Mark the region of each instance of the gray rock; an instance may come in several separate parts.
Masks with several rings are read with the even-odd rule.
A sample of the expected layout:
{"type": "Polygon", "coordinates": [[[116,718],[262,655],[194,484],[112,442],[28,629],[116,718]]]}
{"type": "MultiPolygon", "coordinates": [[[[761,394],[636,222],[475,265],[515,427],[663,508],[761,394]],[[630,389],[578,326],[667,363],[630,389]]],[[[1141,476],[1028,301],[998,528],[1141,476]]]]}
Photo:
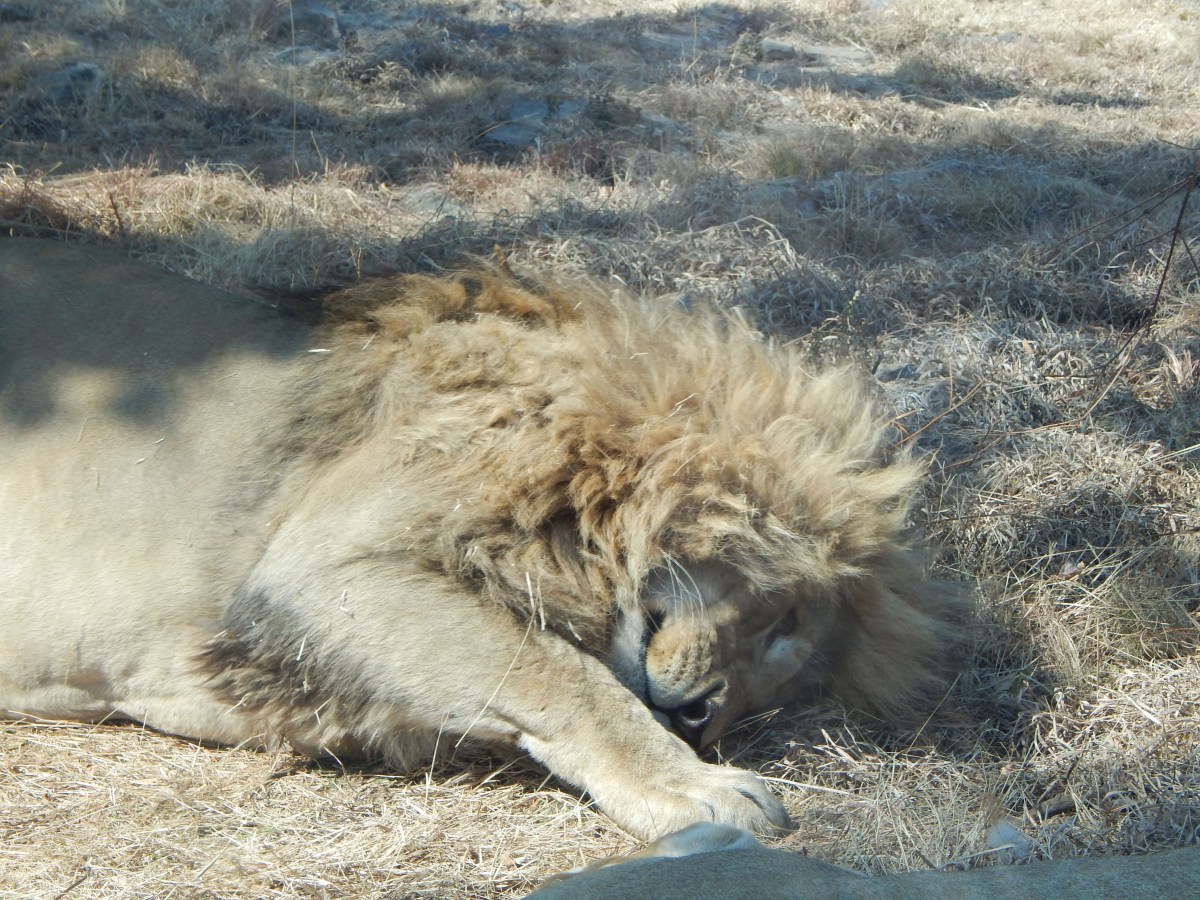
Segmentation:
{"type": "Polygon", "coordinates": [[[753,208],[761,210],[784,209],[797,216],[815,216],[821,212],[818,200],[802,179],[789,177],[757,181],[747,185],[744,191],[744,196],[748,204],[753,208]]]}
{"type": "Polygon", "coordinates": [[[290,12],[285,10],[277,32],[280,37],[316,41],[325,46],[332,46],[338,43],[342,34],[337,14],[333,9],[315,0],[295,0],[290,6],[290,12]]]}
{"type": "Polygon", "coordinates": [[[397,199],[400,207],[412,214],[432,221],[447,218],[458,218],[466,215],[466,209],[442,188],[434,184],[417,184],[397,190],[397,199]]]}
{"type": "Polygon", "coordinates": [[[800,49],[802,64],[806,66],[825,66],[844,71],[852,71],[873,61],[874,57],[868,50],[848,45],[814,43],[803,45],[800,49]]]}
{"type": "Polygon", "coordinates": [[[30,21],[35,18],[34,13],[29,8],[16,4],[0,3],[0,23],[26,21],[30,21]]]}
{"type": "Polygon", "coordinates": [[[763,61],[782,61],[797,58],[797,51],[794,45],[788,42],[771,38],[763,38],[760,45],[760,55],[763,61]]]}
{"type": "Polygon", "coordinates": [[[754,848],[702,853],[681,858],[650,857],[598,868],[546,885],[531,895],[541,900],[694,900],[701,897],[716,900],[822,900],[837,898],[848,900],[1081,900],[1108,898],[1159,900],[1200,896],[1200,848],[1192,847],[1139,856],[1082,858],[956,871],[925,871],[873,878],[792,852],[754,848]]]}
{"type": "Polygon", "coordinates": [[[547,102],[518,99],[512,106],[509,120],[499,124],[488,131],[487,136],[489,140],[513,147],[533,146],[544,131],[546,121],[550,116],[550,106],[547,102]]]}
{"type": "Polygon", "coordinates": [[[904,381],[912,381],[918,377],[918,369],[916,365],[911,363],[905,363],[897,366],[879,369],[876,373],[877,380],[881,382],[904,381]]]}
{"type": "Polygon", "coordinates": [[[302,68],[311,67],[338,59],[339,57],[336,51],[299,45],[294,47],[289,46],[284,48],[273,55],[274,60],[280,64],[296,66],[302,68]]]}
{"type": "Polygon", "coordinates": [[[521,98],[514,101],[509,111],[508,119],[492,127],[486,134],[486,139],[511,147],[532,147],[551,130],[551,126],[561,126],[582,115],[587,110],[587,102],[578,99],[568,100],[555,104],[543,99],[521,98]]]}
{"type": "Polygon", "coordinates": [[[54,107],[61,109],[88,106],[98,93],[103,77],[102,69],[92,63],[75,62],[58,71],[41,76],[34,80],[25,98],[26,105],[37,108],[54,107]]]}
{"type": "Polygon", "coordinates": [[[574,99],[565,101],[558,105],[553,114],[553,117],[560,120],[573,118],[583,114],[586,108],[587,104],[585,100],[574,99]]]}

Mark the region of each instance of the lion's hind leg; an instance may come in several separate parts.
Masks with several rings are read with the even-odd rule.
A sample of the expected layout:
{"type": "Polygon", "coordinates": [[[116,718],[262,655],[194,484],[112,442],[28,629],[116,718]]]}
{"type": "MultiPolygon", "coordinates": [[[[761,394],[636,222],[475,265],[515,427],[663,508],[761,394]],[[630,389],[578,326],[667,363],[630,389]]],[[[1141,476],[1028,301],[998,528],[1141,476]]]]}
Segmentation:
{"type": "Polygon", "coordinates": [[[162,691],[152,694],[139,694],[134,700],[114,700],[113,719],[139,722],[156,731],[218,746],[270,751],[280,747],[282,742],[270,732],[263,720],[245,715],[202,690],[162,691]]]}
{"type": "Polygon", "coordinates": [[[22,683],[0,678],[0,716],[13,720],[75,722],[94,724],[110,722],[135,722],[164,733],[224,746],[242,746],[264,750],[275,745],[261,720],[244,715],[211,693],[200,676],[189,672],[177,672],[168,677],[134,677],[127,679],[108,679],[94,673],[76,678],[22,683]]]}

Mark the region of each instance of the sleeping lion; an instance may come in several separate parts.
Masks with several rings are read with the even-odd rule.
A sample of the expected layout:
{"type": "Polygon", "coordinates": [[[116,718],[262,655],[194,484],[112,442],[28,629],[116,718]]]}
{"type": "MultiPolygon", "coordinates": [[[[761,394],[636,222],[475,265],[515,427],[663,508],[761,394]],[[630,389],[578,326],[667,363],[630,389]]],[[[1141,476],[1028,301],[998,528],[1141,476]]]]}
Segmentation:
{"type": "Polygon", "coordinates": [[[9,237],[0,247],[0,711],[10,718],[95,721],[121,719],[216,744],[265,748],[285,744],[317,758],[377,754],[404,768],[427,760],[435,747],[464,739],[518,748],[579,789],[631,834],[650,838],[702,820],[763,831],[789,824],[784,807],[756,774],[703,761],[695,754],[746,717],[832,691],[850,706],[887,714],[908,708],[936,687],[955,600],[924,576],[904,523],[922,469],[888,448],[885,424],[867,389],[844,371],[813,373],[795,350],[767,340],[731,316],[517,276],[501,265],[442,278],[411,276],[369,281],[328,298],[318,325],[86,247],[9,237]]]}

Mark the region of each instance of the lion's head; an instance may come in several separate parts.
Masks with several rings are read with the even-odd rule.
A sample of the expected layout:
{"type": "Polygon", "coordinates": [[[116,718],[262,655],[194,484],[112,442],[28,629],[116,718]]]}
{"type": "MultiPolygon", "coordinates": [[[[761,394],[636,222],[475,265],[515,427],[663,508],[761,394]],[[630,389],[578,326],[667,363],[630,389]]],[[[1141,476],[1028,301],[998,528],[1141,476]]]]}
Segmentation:
{"type": "MultiPolygon", "coordinates": [[[[765,341],[736,322],[664,313],[652,330],[657,349],[633,358],[632,366],[645,370],[624,382],[625,391],[593,392],[588,401],[596,419],[584,457],[595,461],[575,474],[582,518],[587,519],[587,497],[606,511],[590,543],[620,561],[625,579],[608,648],[608,662],[619,678],[695,747],[714,741],[740,719],[833,691],[847,704],[876,713],[901,713],[938,688],[955,617],[947,615],[958,599],[946,586],[926,578],[905,520],[924,470],[918,461],[890,445],[888,425],[866,384],[846,369],[813,374],[795,350],[765,341]]],[[[648,340],[642,336],[629,341],[630,352],[648,340]]]]}
{"type": "Polygon", "coordinates": [[[660,720],[698,748],[713,742],[744,717],[814,698],[831,688],[844,699],[876,712],[899,710],[937,682],[928,654],[944,643],[944,623],[928,619],[880,585],[846,585],[840,593],[810,582],[762,595],[753,591],[741,573],[727,563],[710,561],[697,564],[675,562],[654,572],[645,585],[640,605],[620,618],[610,647],[609,666],[655,713],[660,720]]]}

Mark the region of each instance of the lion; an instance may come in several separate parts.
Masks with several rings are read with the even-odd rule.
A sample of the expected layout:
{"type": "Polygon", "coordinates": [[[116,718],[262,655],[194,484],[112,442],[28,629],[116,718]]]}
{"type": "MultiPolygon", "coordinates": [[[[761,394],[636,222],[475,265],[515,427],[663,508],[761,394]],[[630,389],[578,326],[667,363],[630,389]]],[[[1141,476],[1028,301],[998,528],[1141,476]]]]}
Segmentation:
{"type": "Polygon", "coordinates": [[[0,679],[0,710],[7,718],[137,722],[163,732],[224,746],[292,749],[320,759],[375,755],[407,770],[461,740],[522,752],[589,797],[624,830],[647,839],[705,820],[761,832],[790,826],[784,806],[757,774],[701,760],[696,754],[746,717],[831,694],[852,708],[895,715],[940,688],[945,649],[956,635],[953,595],[927,577],[906,517],[924,473],[920,461],[890,447],[887,424],[866,384],[843,369],[814,372],[796,349],[767,339],[734,316],[483,265],[440,277],[409,275],[372,279],[326,298],[318,324],[88,247],[12,237],[0,241],[0,679]]]}

